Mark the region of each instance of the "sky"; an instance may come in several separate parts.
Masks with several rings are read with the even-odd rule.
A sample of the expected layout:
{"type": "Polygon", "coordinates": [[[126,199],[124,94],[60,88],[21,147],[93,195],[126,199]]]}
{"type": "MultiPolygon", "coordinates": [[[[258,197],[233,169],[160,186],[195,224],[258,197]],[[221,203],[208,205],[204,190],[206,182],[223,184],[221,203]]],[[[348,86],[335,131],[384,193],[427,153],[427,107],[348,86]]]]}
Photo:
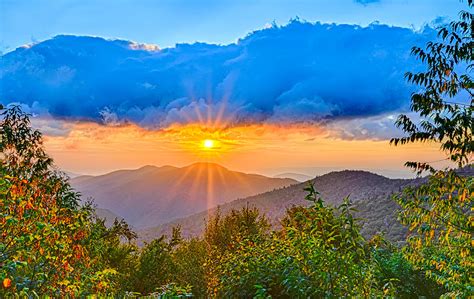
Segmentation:
{"type": "Polygon", "coordinates": [[[366,25],[375,21],[397,26],[418,28],[439,18],[455,18],[463,5],[460,1],[452,0],[286,0],[148,0],[0,0],[0,50],[4,52],[10,51],[21,45],[48,39],[58,34],[90,35],[111,38],[120,38],[145,43],[151,43],[163,47],[171,47],[178,43],[188,43],[197,41],[220,44],[232,43],[254,30],[263,28],[274,22],[281,25],[296,17],[313,22],[357,24],[366,25]]]}
{"type": "Polygon", "coordinates": [[[99,174],[118,169],[137,168],[147,164],[184,166],[199,161],[215,162],[234,170],[274,175],[285,172],[296,172],[314,176],[333,170],[348,169],[365,169],[393,177],[414,176],[403,165],[405,161],[440,161],[437,166],[447,165],[436,143],[395,147],[389,144],[390,137],[402,136],[393,124],[399,113],[409,113],[409,96],[416,89],[403,79],[404,72],[421,70],[423,66],[410,55],[410,47],[435,39],[436,33],[432,27],[455,18],[462,5],[458,1],[330,0],[295,1],[106,1],[0,1],[0,50],[4,53],[0,66],[0,98],[8,103],[21,104],[24,110],[34,115],[33,124],[44,133],[46,147],[59,167],[72,173],[99,174]],[[214,140],[212,149],[205,146],[206,140],[214,140]]]}

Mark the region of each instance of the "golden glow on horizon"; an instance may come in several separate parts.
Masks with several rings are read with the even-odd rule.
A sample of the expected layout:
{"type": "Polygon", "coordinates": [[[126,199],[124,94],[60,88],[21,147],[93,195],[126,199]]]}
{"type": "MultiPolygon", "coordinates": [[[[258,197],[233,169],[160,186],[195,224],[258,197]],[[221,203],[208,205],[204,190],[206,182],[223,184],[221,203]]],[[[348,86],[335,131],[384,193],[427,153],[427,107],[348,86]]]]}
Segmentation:
{"type": "Polygon", "coordinates": [[[414,144],[400,147],[390,146],[388,140],[348,140],[335,137],[324,128],[311,125],[286,125],[256,124],[218,128],[210,128],[197,124],[175,125],[159,130],[147,130],[132,124],[126,124],[119,126],[106,126],[95,123],[77,122],[66,122],[62,124],[69,131],[67,135],[45,136],[45,147],[55,160],[56,164],[64,170],[80,173],[96,174],[126,168],[138,168],[144,165],[172,165],[181,167],[197,162],[215,162],[233,170],[277,174],[273,169],[312,167],[321,167],[335,169],[395,169],[407,172],[403,165],[407,161],[434,161],[445,157],[437,144],[414,144]],[[203,142],[207,139],[214,141],[212,149],[205,149],[203,142]]]}

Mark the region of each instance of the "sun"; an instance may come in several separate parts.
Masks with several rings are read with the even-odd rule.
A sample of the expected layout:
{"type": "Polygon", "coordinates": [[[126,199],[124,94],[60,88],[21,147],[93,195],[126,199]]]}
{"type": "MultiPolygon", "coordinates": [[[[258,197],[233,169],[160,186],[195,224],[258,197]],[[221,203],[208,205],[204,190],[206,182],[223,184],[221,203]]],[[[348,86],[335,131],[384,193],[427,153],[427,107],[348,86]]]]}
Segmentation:
{"type": "Polygon", "coordinates": [[[215,144],[214,140],[210,139],[205,139],[203,142],[203,147],[207,149],[212,149],[215,145],[215,144]]]}

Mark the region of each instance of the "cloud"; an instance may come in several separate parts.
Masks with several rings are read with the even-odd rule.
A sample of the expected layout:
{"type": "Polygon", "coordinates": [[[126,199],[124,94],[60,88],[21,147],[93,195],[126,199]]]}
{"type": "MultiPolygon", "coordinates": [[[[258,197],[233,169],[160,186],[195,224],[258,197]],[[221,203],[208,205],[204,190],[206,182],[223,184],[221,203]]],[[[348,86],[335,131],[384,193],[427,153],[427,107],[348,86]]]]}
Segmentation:
{"type": "MultiPolygon", "coordinates": [[[[385,114],[363,118],[343,119],[326,124],[326,128],[329,133],[329,135],[349,140],[387,140],[393,138],[399,138],[406,135],[402,130],[396,127],[395,122],[399,115],[396,113],[389,113],[385,114]]],[[[413,112],[412,111],[405,114],[416,123],[419,123],[421,120],[420,116],[413,112]]]]}
{"type": "Polygon", "coordinates": [[[412,88],[404,79],[404,72],[420,69],[420,65],[410,54],[411,47],[435,38],[435,31],[428,27],[421,31],[372,23],[366,27],[293,21],[284,26],[274,26],[253,32],[236,43],[227,45],[196,44],[179,44],[175,47],[162,49],[124,40],[108,40],[96,37],[60,36],[5,54],[0,65],[0,98],[5,102],[19,102],[31,108],[34,113],[69,119],[84,119],[116,125],[126,122],[132,122],[146,128],[160,128],[176,123],[198,122],[231,125],[246,123],[336,122],[341,120],[373,117],[407,109],[412,88]]]}
{"type": "Polygon", "coordinates": [[[104,124],[111,126],[116,126],[120,125],[120,120],[116,113],[112,112],[108,107],[106,107],[98,113],[100,114],[100,115],[104,124]]]}
{"type": "Polygon", "coordinates": [[[155,52],[160,50],[159,46],[154,44],[148,44],[142,43],[130,42],[129,47],[130,49],[135,50],[142,50],[146,51],[155,52]]]}
{"type": "Polygon", "coordinates": [[[394,124],[398,114],[386,114],[384,115],[362,118],[339,120],[332,123],[328,124],[327,128],[331,133],[331,135],[344,139],[355,140],[364,140],[368,139],[377,140],[383,140],[390,139],[394,137],[401,137],[403,134],[394,124]]]}

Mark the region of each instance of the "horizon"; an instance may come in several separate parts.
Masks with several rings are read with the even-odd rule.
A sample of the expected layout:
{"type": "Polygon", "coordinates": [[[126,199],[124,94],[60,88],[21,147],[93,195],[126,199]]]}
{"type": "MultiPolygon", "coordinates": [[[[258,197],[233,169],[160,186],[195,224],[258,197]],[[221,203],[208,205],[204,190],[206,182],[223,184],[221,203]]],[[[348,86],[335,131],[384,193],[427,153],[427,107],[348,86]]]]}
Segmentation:
{"type": "MultiPolygon", "coordinates": [[[[363,169],[363,168],[326,167],[311,166],[303,167],[286,167],[274,169],[268,169],[261,171],[246,171],[230,168],[222,164],[215,162],[197,161],[189,164],[177,165],[163,164],[161,165],[147,164],[135,167],[111,169],[104,172],[88,173],[77,173],[63,169],[62,171],[68,175],[71,179],[83,176],[103,176],[120,171],[134,171],[149,167],[160,168],[171,167],[179,169],[182,169],[190,167],[194,165],[214,165],[218,167],[222,167],[233,172],[240,172],[246,174],[253,174],[265,176],[271,178],[285,178],[283,175],[291,175],[287,177],[292,179],[292,175],[301,175],[309,177],[311,179],[335,172],[356,171],[367,172],[385,177],[391,179],[410,179],[422,177],[412,170],[406,169],[397,170],[370,168],[363,169]]],[[[300,182],[305,182],[299,180],[293,179],[300,182]]]]}

